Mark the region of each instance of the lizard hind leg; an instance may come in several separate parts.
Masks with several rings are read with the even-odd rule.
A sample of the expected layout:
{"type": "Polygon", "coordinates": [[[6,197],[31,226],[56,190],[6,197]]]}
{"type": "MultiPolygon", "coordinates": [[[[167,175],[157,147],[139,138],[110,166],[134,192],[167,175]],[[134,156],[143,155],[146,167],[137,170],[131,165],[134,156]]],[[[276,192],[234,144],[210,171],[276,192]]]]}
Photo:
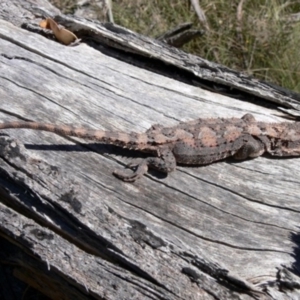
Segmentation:
{"type": "Polygon", "coordinates": [[[176,168],[176,161],[175,157],[170,149],[166,148],[159,149],[160,157],[149,157],[144,159],[137,165],[133,163],[129,164],[127,167],[134,168],[134,172],[130,174],[125,173],[123,170],[117,170],[113,172],[115,176],[127,182],[133,182],[142,177],[148,170],[148,168],[152,168],[164,173],[168,173],[174,171],[176,168]]]}

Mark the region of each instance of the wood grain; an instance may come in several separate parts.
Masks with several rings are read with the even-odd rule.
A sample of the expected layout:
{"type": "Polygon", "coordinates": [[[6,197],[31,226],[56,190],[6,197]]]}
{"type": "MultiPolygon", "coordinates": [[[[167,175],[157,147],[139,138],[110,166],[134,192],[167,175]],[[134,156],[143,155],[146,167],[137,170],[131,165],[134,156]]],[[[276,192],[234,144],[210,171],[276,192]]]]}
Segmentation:
{"type": "MultiPolygon", "coordinates": [[[[287,289],[277,272],[284,267],[299,276],[299,207],[300,159],[273,159],[264,157],[237,163],[229,160],[203,167],[178,167],[177,171],[164,178],[153,172],[133,184],[121,182],[112,175],[113,169],[120,168],[138,154],[73,138],[62,137],[54,134],[20,129],[1,131],[0,140],[0,235],[14,244],[18,254],[11,260],[18,265],[16,272],[20,278],[36,277],[36,288],[40,289],[40,282],[47,282],[50,298],[62,297],[58,290],[68,286],[65,298],[92,299],[252,299],[291,299],[299,296],[299,288],[287,289]],[[255,293],[265,290],[265,295],[255,293]]],[[[27,120],[87,126],[100,129],[144,132],[153,124],[171,125],[200,117],[239,117],[248,112],[263,121],[284,121],[279,111],[225,96],[153,72],[112,57],[84,43],[69,48],[0,19],[0,121],[27,120]]],[[[110,35],[117,39],[117,35],[98,25],[110,35]]],[[[191,64],[197,59],[189,55],[191,64]]]]}

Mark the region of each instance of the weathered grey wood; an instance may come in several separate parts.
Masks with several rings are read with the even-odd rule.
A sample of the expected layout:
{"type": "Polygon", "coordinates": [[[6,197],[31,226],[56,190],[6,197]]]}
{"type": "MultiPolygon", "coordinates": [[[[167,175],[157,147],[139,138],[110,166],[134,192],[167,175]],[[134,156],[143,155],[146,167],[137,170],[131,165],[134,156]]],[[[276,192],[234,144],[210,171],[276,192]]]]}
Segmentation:
{"type": "Polygon", "coordinates": [[[39,225],[35,222],[19,214],[0,203],[1,227],[2,232],[12,239],[21,248],[26,248],[26,253],[19,253],[13,262],[19,265],[17,271],[20,278],[23,272],[29,276],[22,276],[29,284],[37,287],[42,284],[49,287],[44,290],[48,296],[54,299],[86,299],[90,296],[96,299],[110,298],[114,298],[116,294],[116,288],[121,293],[120,298],[131,299],[140,299],[145,296],[154,299],[160,299],[160,295],[165,294],[164,299],[174,299],[174,295],[162,288],[140,277],[135,275],[131,272],[104,259],[87,253],[53,232],[39,225]],[[53,274],[49,277],[48,272],[53,274]],[[54,286],[58,287],[53,289],[54,286]]]}
{"type": "MultiPolygon", "coordinates": [[[[131,152],[53,134],[26,130],[5,130],[10,137],[0,136],[0,234],[31,258],[27,260],[14,259],[20,268],[19,277],[25,278],[26,271],[52,286],[52,282],[59,282],[61,286],[69,286],[70,290],[66,297],[117,299],[131,298],[142,299],[251,299],[255,296],[259,299],[292,299],[300,296],[297,283],[289,291],[277,271],[285,266],[295,273],[299,272],[299,207],[300,159],[272,159],[263,157],[238,163],[228,161],[197,168],[180,167],[165,179],[151,173],[132,185],[113,178],[112,171],[130,161],[131,152]],[[50,270],[41,277],[42,265],[50,265],[50,270]],[[263,295],[256,292],[264,289],[269,293],[263,295]]],[[[73,47],[68,47],[13,25],[11,15],[9,23],[0,19],[0,121],[22,119],[128,131],[144,131],[155,123],[170,125],[200,117],[220,116],[224,117],[241,116],[249,111],[258,119],[266,121],[283,121],[278,111],[208,91],[146,70],[123,61],[110,56],[107,47],[104,53],[83,43],[73,47]]],[[[166,52],[174,51],[172,63],[176,66],[181,55],[186,57],[185,64],[193,69],[198,58],[171,49],[147,38],[142,38],[132,33],[133,41],[141,45],[128,43],[127,48],[144,53],[151,42],[155,58],[164,60],[166,52]]],[[[124,46],[126,34],[117,34],[97,25],[97,30],[124,46]]],[[[279,90],[266,93],[260,82],[251,87],[264,98],[276,99],[279,90]]],[[[285,95],[280,98],[284,103],[296,103],[285,95]]],[[[23,9],[33,9],[27,1],[23,9]]],[[[48,295],[54,298],[58,290],[48,295]]],[[[226,84],[227,72],[222,82],[226,84]]],[[[287,282],[296,282],[294,277],[287,282]]]]}
{"type": "MultiPolygon", "coordinates": [[[[74,18],[59,15],[55,18],[59,23],[64,25],[84,39],[86,36],[113,48],[120,49],[129,53],[137,54],[152,61],[158,60],[163,67],[159,71],[176,78],[171,72],[181,73],[185,80],[190,80],[194,85],[201,86],[216,92],[221,93],[248,100],[263,99],[275,104],[280,107],[288,108],[284,110],[299,117],[300,103],[300,98],[299,94],[293,92],[269,83],[260,81],[225,67],[179,50],[173,47],[167,47],[159,42],[147,37],[139,35],[114,24],[97,25],[96,23],[84,20],[74,20],[74,18]]],[[[148,67],[152,69],[151,62],[148,67]]]]}

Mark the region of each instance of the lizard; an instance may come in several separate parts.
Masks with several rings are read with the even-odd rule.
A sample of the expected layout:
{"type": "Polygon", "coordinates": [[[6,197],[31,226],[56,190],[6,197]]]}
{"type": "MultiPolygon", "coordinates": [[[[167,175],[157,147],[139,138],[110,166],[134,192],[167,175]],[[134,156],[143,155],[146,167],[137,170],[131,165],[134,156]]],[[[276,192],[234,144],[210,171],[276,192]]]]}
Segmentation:
{"type": "Polygon", "coordinates": [[[218,118],[198,119],[186,122],[182,122],[172,127],[165,127],[158,124],[154,125],[144,133],[97,130],[67,125],[59,125],[34,122],[20,121],[0,123],[0,129],[24,128],[51,132],[66,136],[72,136],[139,151],[150,153],[152,155],[135,164],[131,163],[127,166],[134,170],[130,175],[121,170],[117,170],[113,172],[115,176],[125,181],[132,182],[140,178],[151,168],[167,173],[174,171],[177,164],[188,165],[206,165],[230,157],[240,160],[257,157],[265,153],[279,157],[300,156],[300,122],[269,123],[257,121],[252,114],[246,114],[241,118],[218,118]]]}

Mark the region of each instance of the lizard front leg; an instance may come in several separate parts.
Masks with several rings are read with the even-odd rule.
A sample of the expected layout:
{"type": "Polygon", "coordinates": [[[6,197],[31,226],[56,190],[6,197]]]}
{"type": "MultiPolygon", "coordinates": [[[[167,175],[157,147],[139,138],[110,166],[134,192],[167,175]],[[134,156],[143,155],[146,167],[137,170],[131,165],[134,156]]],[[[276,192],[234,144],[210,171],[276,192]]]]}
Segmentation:
{"type": "Polygon", "coordinates": [[[240,160],[245,159],[249,157],[254,158],[262,155],[265,151],[265,141],[262,139],[256,139],[252,136],[250,134],[241,137],[234,143],[241,143],[243,144],[236,152],[233,156],[236,159],[240,160]]]}
{"type": "Polygon", "coordinates": [[[160,147],[158,150],[159,157],[149,157],[142,160],[138,165],[132,164],[127,165],[136,170],[131,174],[127,174],[122,170],[117,170],[113,172],[115,176],[127,182],[133,182],[138,179],[142,177],[148,170],[148,168],[152,168],[164,173],[168,173],[174,171],[176,168],[176,161],[175,157],[170,148],[166,147],[160,147]]]}

